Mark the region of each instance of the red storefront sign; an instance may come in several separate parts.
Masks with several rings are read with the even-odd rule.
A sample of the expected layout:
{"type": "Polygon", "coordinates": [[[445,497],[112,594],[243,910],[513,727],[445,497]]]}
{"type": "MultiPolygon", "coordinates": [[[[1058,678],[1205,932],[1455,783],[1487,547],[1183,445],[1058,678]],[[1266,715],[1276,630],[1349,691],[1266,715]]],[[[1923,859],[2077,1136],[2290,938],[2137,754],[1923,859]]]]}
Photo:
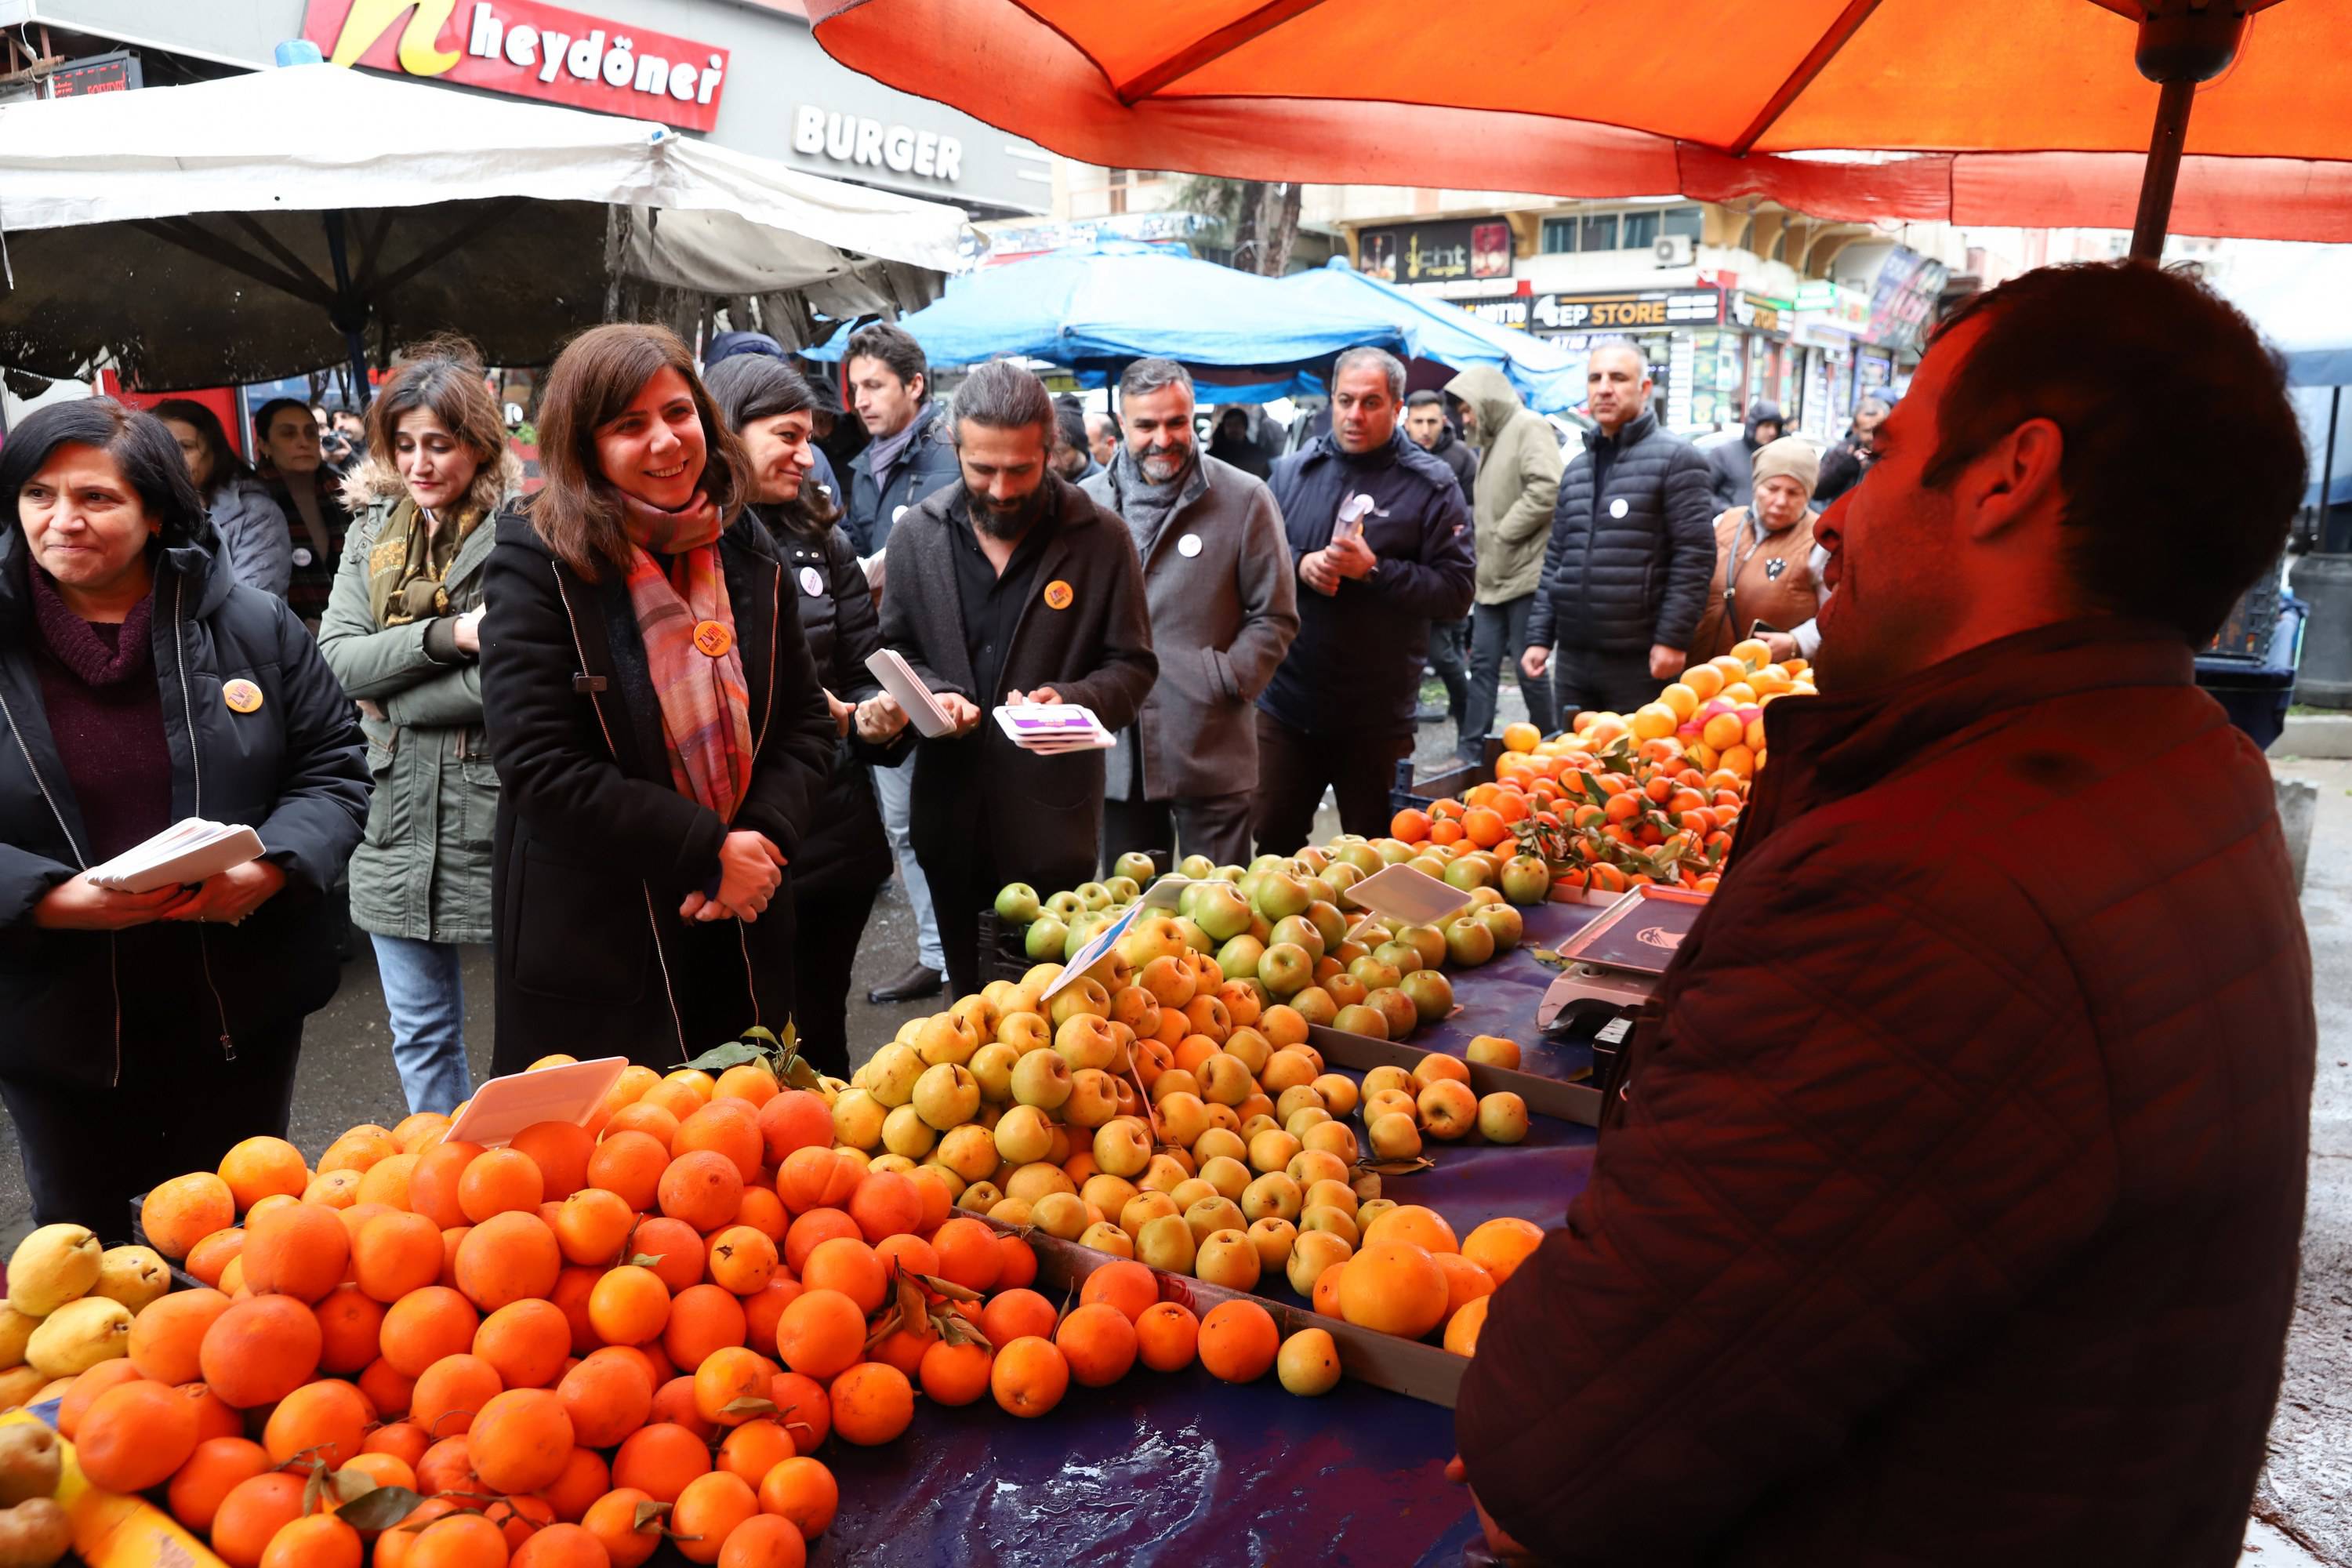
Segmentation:
{"type": "Polygon", "coordinates": [[[530,0],[308,0],[302,33],[336,66],[357,65],[701,131],[714,126],[728,65],[727,50],[530,0]]]}

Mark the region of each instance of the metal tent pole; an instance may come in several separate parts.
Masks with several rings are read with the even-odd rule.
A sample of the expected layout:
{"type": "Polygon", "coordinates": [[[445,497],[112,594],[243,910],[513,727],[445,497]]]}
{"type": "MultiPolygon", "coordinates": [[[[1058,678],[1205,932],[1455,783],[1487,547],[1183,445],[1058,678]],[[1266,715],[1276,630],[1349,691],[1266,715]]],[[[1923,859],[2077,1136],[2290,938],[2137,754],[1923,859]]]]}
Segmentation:
{"type": "Polygon", "coordinates": [[[2134,61],[2143,77],[2162,86],[2129,253],[2132,258],[2156,264],[2162,257],[2196,85],[2220,75],[2233,60],[2245,27],[2244,0],[2147,0],[2134,61]]]}

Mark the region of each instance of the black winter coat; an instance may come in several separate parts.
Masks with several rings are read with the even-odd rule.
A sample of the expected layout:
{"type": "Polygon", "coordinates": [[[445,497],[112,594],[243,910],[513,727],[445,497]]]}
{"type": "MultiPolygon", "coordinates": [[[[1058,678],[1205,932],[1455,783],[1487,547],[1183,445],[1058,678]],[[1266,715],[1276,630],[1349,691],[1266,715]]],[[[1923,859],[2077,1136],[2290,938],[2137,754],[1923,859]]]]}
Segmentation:
{"type": "Polygon", "coordinates": [[[323,900],[362,837],[370,784],[355,711],[302,624],[278,597],[237,584],[208,522],[193,535],[167,532],[155,568],[152,654],[173,774],[173,816],[253,826],[287,884],[239,925],[154,922],[110,934],[35,927],[31,911],[48,890],[88,867],[88,834],[47,723],[36,669],[29,552],[18,529],[0,535],[0,1079],[91,1088],[202,1070],[255,1032],[316,1011],[337,991],[339,931],[323,900]],[[249,714],[231,710],[222,697],[226,682],[241,678],[258,685],[264,700],[249,714]]]}
{"type": "Polygon", "coordinates": [[[940,402],[926,402],[916,416],[914,435],[890,472],[887,486],[877,486],[871,471],[872,442],[852,460],[845,524],[862,558],[884,551],[890,533],[901,515],[936,491],[961,479],[961,469],[940,402]]]}
{"type": "Polygon", "coordinates": [[[1058,528],[1036,558],[1031,598],[1017,620],[994,689],[980,689],[969,653],[952,552],[959,548],[952,531],[969,528],[961,482],[908,512],[882,598],[882,635],[932,691],[957,691],[982,709],[981,724],[964,736],[919,741],[910,805],[911,837],[918,857],[966,857],[972,834],[986,831],[992,865],[1003,878],[1058,885],[1097,862],[1105,791],[1105,753],[1097,750],[1042,756],[1015,746],[992,714],[1008,692],[1050,687],[1068,704],[1087,707],[1111,732],[1132,726],[1160,669],[1151,644],[1146,587],[1130,532],[1121,518],[1100,508],[1078,488],[1049,474],[1058,528]],[[1057,582],[1070,591],[1059,608],[1044,597],[1057,582]]]}
{"type": "Polygon", "coordinates": [[[1706,602],[1715,564],[1714,506],[1707,459],[1686,441],[1658,426],[1654,412],[1645,412],[1611,438],[1597,429],[1585,434],[1587,450],[1571,460],[1561,479],[1541,580],[1527,629],[1530,645],[1610,653],[1644,652],[1654,645],[1687,649],[1706,602]],[[1607,459],[1606,480],[1596,494],[1595,461],[1607,459]]]}
{"type": "Polygon", "coordinates": [[[1475,507],[1475,483],[1479,463],[1478,450],[1458,437],[1450,425],[1443,428],[1436,447],[1427,449],[1451,468],[1460,487],[1465,506],[1475,507]]]}
{"type": "Polygon", "coordinates": [[[796,856],[818,812],[834,752],[835,731],[780,558],[762,528],[740,516],[720,538],[720,555],[743,662],[755,752],[750,789],[731,825],[674,786],[644,646],[620,572],[610,567],[590,583],[556,560],[524,515],[499,518],[498,542],[486,565],[481,668],[484,710],[501,783],[494,846],[497,997],[494,1071],[517,1072],[541,1055],[622,1056],[667,1069],[759,1024],[779,1031],[793,1005],[792,873],[757,921],[687,922],[676,911],[689,891],[709,890],[730,828],[761,831],[788,857],[796,856]]]}
{"type": "Polygon", "coordinates": [[[1300,629],[1257,706],[1287,726],[1309,733],[1410,727],[1433,622],[1457,621],[1470,613],[1475,595],[1474,538],[1467,502],[1450,466],[1407,437],[1400,427],[1386,446],[1362,455],[1347,455],[1328,434],[1276,464],[1269,485],[1284,520],[1294,576],[1301,558],[1330,542],[1339,506],[1351,494],[1370,496],[1377,510],[1363,521],[1364,537],[1381,563],[1372,576],[1341,582],[1335,596],[1300,584],[1297,597],[1300,629]]]}
{"type": "MultiPolygon", "coordinates": [[[[853,543],[837,525],[814,531],[761,508],[752,514],[765,524],[788,572],[787,591],[795,595],[803,629],[820,680],[838,700],[854,705],[881,691],[865,661],[882,646],[873,595],[853,543]]],[[[802,897],[869,890],[889,879],[894,866],[866,763],[896,764],[911,752],[916,733],[910,723],[889,745],[876,747],[852,732],[836,742],[830,781],[793,866],[793,887],[802,897]]]]}

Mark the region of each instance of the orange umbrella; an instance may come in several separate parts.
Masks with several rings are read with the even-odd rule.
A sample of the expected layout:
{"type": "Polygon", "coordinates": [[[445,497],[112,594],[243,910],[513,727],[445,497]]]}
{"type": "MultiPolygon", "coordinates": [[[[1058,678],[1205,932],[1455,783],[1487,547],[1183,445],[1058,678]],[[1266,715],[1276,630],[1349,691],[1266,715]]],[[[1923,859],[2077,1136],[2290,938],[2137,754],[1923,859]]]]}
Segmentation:
{"type": "Polygon", "coordinates": [[[807,0],[821,45],[851,68],[1089,163],[1244,177],[1532,191],[1584,198],[1670,193],[1717,202],[1762,197],[1832,220],[1935,219],[1976,226],[2137,227],[2135,251],[2151,255],[2166,225],[2203,235],[2352,241],[2352,0],[1487,0],[1476,5],[1390,0],[807,0]],[[1801,155],[1834,150],[1916,155],[1851,162],[1801,155]]]}

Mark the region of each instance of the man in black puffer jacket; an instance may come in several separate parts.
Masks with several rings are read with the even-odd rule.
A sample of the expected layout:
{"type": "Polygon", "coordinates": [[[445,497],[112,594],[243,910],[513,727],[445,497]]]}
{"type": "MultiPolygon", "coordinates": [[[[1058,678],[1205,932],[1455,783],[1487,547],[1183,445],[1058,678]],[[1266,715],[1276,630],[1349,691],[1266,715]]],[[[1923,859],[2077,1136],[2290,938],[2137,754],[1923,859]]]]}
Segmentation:
{"type": "Polygon", "coordinates": [[[1608,342],[1592,349],[1588,365],[1589,409],[1600,426],[1562,475],[1539,586],[1530,614],[1522,667],[1538,677],[1559,658],[1553,685],[1563,721],[1587,708],[1630,713],[1680,673],[1714,574],[1714,505],[1707,459],[1686,442],[1662,427],[1648,405],[1652,385],[1643,354],[1629,342],[1608,342]]]}
{"type": "Polygon", "coordinates": [[[1451,468],[1407,437],[1400,425],[1406,372],[1383,350],[1356,347],[1339,356],[1332,374],[1332,432],[1276,464],[1268,485],[1279,508],[1297,579],[1298,633],[1258,701],[1259,771],[1254,832],[1259,852],[1289,855],[1311,841],[1316,812],[1328,785],[1335,793],[1342,830],[1372,837],[1386,830],[1396,762],[1412,752],[1413,711],[1433,624],[1460,620],[1475,597],[1473,536],[1464,496],[1451,468]]]}

